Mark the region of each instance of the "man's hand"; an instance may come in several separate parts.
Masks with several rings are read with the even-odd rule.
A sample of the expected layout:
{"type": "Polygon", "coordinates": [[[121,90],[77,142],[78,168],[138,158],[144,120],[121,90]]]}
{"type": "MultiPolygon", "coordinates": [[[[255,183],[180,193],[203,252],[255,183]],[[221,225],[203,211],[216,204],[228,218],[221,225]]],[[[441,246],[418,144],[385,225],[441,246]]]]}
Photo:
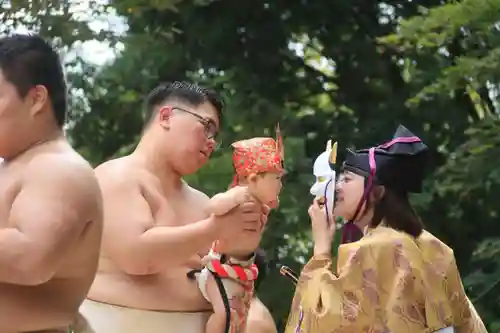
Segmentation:
{"type": "Polygon", "coordinates": [[[271,208],[270,207],[266,205],[262,205],[261,218],[260,223],[261,221],[261,229],[263,229],[266,224],[268,220],[268,216],[271,210],[271,208]]]}
{"type": "Polygon", "coordinates": [[[220,252],[234,256],[242,257],[246,257],[256,249],[260,242],[262,234],[262,224],[267,218],[266,209],[261,204],[254,202],[247,202],[230,211],[230,212],[222,216],[215,216],[216,223],[220,229],[219,244],[218,248],[220,252]]]}
{"type": "Polygon", "coordinates": [[[261,216],[261,206],[255,202],[246,202],[234,208],[226,214],[219,216],[215,216],[215,222],[219,228],[220,232],[220,239],[231,239],[245,232],[257,232],[260,230],[261,216]]]}

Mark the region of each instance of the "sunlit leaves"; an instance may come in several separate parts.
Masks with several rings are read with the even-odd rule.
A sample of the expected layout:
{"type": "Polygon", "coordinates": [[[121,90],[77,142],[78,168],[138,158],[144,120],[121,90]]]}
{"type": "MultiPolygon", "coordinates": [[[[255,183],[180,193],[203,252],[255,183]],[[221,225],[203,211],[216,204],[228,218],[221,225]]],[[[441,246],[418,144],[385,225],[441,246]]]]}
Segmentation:
{"type": "Polygon", "coordinates": [[[95,39],[103,40],[108,39],[110,40],[113,34],[105,29],[92,29],[89,23],[95,23],[97,18],[101,15],[106,12],[106,2],[102,0],[80,1],[76,0],[68,1],[49,0],[43,1],[39,0],[35,1],[29,0],[2,1],[0,16],[1,28],[0,33],[4,34],[16,31],[27,31],[36,32],[44,36],[55,40],[62,46],[72,46],[74,42],[95,39]]]}
{"type": "Polygon", "coordinates": [[[450,60],[424,88],[409,101],[414,104],[422,102],[440,93],[445,94],[458,89],[465,89],[469,84],[474,87],[483,86],[488,83],[496,85],[500,74],[500,50],[499,46],[500,28],[500,2],[493,0],[467,0],[460,2],[455,2],[427,10],[423,14],[402,22],[396,33],[379,39],[382,43],[412,53],[423,54],[434,52],[440,56],[450,60]]]}

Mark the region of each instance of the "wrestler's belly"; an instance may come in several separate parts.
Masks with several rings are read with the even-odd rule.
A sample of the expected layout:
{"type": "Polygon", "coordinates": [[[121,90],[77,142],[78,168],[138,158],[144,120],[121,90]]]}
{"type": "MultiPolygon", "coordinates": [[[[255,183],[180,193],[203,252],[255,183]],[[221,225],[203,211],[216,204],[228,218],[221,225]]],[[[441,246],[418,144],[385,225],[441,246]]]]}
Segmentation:
{"type": "Polygon", "coordinates": [[[4,284],[0,284],[0,333],[12,333],[43,330],[68,327],[73,322],[79,306],[84,299],[88,286],[88,282],[82,283],[81,281],[73,279],[54,279],[40,286],[23,286],[4,284]]]}
{"type": "Polygon", "coordinates": [[[186,275],[189,270],[188,268],[178,268],[178,269],[163,273],[153,275],[141,276],[133,276],[118,272],[98,272],[90,291],[88,295],[89,299],[100,302],[117,305],[146,310],[192,312],[203,311],[211,309],[210,305],[206,301],[199,290],[195,281],[188,279],[186,275]]]}

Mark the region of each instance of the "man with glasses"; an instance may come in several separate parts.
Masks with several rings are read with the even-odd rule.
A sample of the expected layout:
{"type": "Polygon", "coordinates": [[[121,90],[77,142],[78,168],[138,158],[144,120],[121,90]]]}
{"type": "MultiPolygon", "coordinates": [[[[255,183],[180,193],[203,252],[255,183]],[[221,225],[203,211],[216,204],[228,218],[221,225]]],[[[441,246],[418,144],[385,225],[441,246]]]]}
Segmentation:
{"type": "MultiPolygon", "coordinates": [[[[185,183],[181,177],[194,173],[206,163],[216,146],[222,112],[222,102],[215,92],[189,83],[176,82],[169,84],[161,85],[152,91],[146,100],[147,123],[142,137],[135,151],[130,155],[109,161],[96,168],[104,200],[104,229],[99,270],[87,299],[80,309],[97,333],[156,333],[203,332],[211,309],[200,292],[195,282],[187,277],[188,272],[201,268],[201,258],[207,253],[215,239],[237,239],[250,233],[260,232],[260,226],[268,212],[255,203],[246,203],[221,216],[209,216],[206,212],[208,197],[185,183]]],[[[235,260],[249,260],[250,255],[235,260]]]]}

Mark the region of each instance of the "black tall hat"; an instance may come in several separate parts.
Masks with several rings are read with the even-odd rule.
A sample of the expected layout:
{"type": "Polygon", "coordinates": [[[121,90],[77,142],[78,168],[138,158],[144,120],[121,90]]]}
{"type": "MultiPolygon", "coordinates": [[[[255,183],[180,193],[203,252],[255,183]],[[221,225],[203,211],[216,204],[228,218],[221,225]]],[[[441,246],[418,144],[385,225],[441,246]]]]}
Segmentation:
{"type": "Polygon", "coordinates": [[[428,158],[428,148],[421,140],[401,124],[396,131],[392,140],[382,145],[368,149],[353,151],[348,149],[344,169],[372,179],[375,184],[379,184],[400,192],[419,193],[422,189],[422,185],[424,177],[424,173],[428,158]]]}

